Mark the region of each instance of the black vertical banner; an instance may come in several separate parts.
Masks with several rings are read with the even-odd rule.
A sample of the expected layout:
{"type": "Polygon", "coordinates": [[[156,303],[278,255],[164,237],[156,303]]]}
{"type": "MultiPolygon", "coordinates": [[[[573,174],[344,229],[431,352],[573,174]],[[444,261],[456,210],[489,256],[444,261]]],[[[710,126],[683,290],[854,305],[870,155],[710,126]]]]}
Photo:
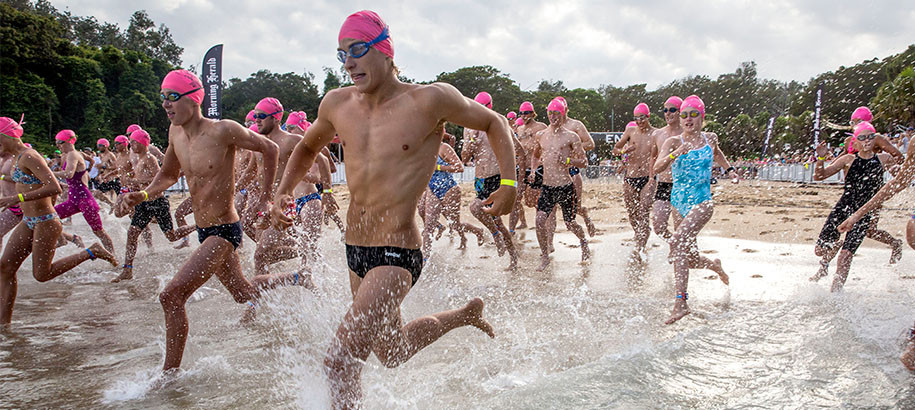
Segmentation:
{"type": "Polygon", "coordinates": [[[813,143],[814,147],[819,144],[820,128],[821,110],[822,104],[823,86],[824,86],[822,82],[817,86],[815,106],[814,121],[814,128],[813,143]]]}
{"type": "Polygon", "coordinates": [[[210,48],[205,55],[202,67],[202,82],[204,87],[205,93],[203,104],[203,113],[206,118],[217,119],[222,119],[222,113],[221,97],[222,91],[222,55],[223,45],[219,44],[210,48]]]}

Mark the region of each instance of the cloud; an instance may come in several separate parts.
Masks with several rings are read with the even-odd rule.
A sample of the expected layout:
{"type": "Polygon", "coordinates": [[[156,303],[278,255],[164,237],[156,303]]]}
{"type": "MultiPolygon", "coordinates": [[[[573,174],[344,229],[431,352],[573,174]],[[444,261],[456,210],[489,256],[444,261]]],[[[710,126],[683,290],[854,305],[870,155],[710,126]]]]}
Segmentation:
{"type": "Polygon", "coordinates": [[[547,1],[384,2],[314,0],[297,4],[278,0],[182,0],[152,3],[133,0],[69,0],[67,9],[76,15],[91,16],[126,27],[134,10],[146,9],[154,21],[168,25],[176,42],[185,49],[184,65],[199,65],[205,51],[214,44],[225,43],[225,75],[243,78],[263,68],[276,72],[312,72],[320,77],[323,67],[339,68],[335,55],[337,29],[348,13],[367,8],[375,10],[388,22],[395,45],[395,61],[408,77],[431,81],[437,74],[472,65],[491,65],[507,73],[524,88],[536,87],[541,79],[561,80],[569,87],[596,88],[606,83],[618,86],[646,83],[650,89],[688,75],[716,75],[734,71],[741,61],[756,61],[761,78],[804,81],[819,73],[900,52],[915,40],[915,5],[906,2],[874,1],[863,4],[820,0],[800,2],[777,0],[768,2],[720,1],[693,2],[547,1]]]}

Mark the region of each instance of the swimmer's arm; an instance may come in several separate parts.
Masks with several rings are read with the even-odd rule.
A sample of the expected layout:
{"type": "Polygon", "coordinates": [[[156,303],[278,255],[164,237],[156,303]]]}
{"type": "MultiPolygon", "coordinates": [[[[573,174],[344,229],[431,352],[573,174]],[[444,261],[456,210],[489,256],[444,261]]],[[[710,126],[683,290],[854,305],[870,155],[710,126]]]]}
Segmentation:
{"type": "MultiPolygon", "coordinates": [[[[22,194],[24,201],[28,201],[35,200],[47,197],[53,197],[58,195],[63,191],[55,176],[42,158],[33,156],[26,154],[23,158],[22,164],[24,169],[42,182],[42,187],[22,194]]],[[[16,202],[19,202],[18,194],[16,194],[16,202]]]]}
{"type": "Polygon", "coordinates": [[[265,202],[269,201],[273,196],[274,181],[276,176],[279,150],[277,144],[263,136],[241,126],[240,124],[235,123],[232,127],[233,131],[233,145],[239,148],[261,153],[263,164],[263,174],[261,198],[265,202]]]}
{"type": "Polygon", "coordinates": [[[624,132],[620,139],[614,146],[612,150],[612,154],[618,156],[623,154],[623,149],[630,138],[630,131],[628,127],[624,132]]]}
{"type": "Polygon", "coordinates": [[[503,116],[464,96],[453,86],[442,83],[434,83],[428,87],[439,92],[437,96],[433,97],[434,106],[440,110],[440,118],[458,125],[475,130],[486,132],[494,154],[499,165],[501,175],[515,175],[515,163],[513,142],[510,137],[511,131],[507,121],[503,116]]]}
{"type": "Polygon", "coordinates": [[[256,178],[258,165],[254,157],[254,154],[249,151],[242,151],[246,157],[243,162],[245,166],[236,184],[236,191],[238,191],[249,185],[256,178]]]}
{"type": "Polygon", "coordinates": [[[335,128],[328,118],[332,114],[326,110],[333,111],[338,103],[340,88],[327,94],[319,106],[318,118],[306,132],[294,149],[288,160],[283,176],[274,196],[274,203],[279,204],[282,196],[289,196],[311,167],[324,146],[331,142],[336,134],[335,128]]]}
{"type": "Polygon", "coordinates": [[[859,219],[868,213],[881,206],[887,200],[906,189],[915,179],[915,155],[913,155],[914,150],[908,151],[908,157],[899,170],[893,179],[884,185],[873,198],[855,212],[859,219]]]}
{"type": "Polygon", "coordinates": [[[523,146],[518,139],[516,134],[512,133],[512,139],[514,146],[515,150],[516,158],[519,164],[524,164],[528,163],[527,156],[528,153],[524,150],[523,146]]]}
{"type": "Polygon", "coordinates": [[[162,160],[164,159],[164,155],[161,150],[157,147],[151,144],[150,146],[149,144],[149,150],[151,154],[155,157],[157,162],[162,160]]]}
{"type": "Polygon", "coordinates": [[[583,147],[583,142],[579,138],[575,138],[572,142],[571,152],[568,165],[581,168],[583,167],[587,167],[588,163],[585,151],[583,147]]]}
{"type": "Polygon", "coordinates": [[[841,156],[828,165],[824,167],[824,162],[818,159],[815,164],[814,169],[813,179],[817,181],[826,179],[842,170],[854,160],[855,154],[846,154],[841,156]]]}
{"type": "Polygon", "coordinates": [[[901,163],[906,160],[901,152],[886,138],[882,135],[878,135],[876,138],[876,145],[880,147],[884,151],[889,154],[894,158],[896,162],[901,163]]]}
{"type": "Polygon", "coordinates": [[[722,152],[718,143],[718,139],[717,135],[713,133],[709,133],[709,137],[710,141],[715,147],[714,152],[714,161],[720,166],[725,169],[732,168],[730,163],[723,152],[722,152]]]}
{"type": "MultiPolygon", "coordinates": [[[[71,178],[75,175],[79,162],[77,161],[71,160],[67,162],[67,167],[63,170],[54,172],[54,176],[61,177],[67,179],[71,178]]],[[[72,157],[69,153],[68,155],[72,157]]]]}
{"type": "Polygon", "coordinates": [[[174,151],[172,144],[169,144],[162,161],[162,165],[151,181],[145,189],[149,198],[157,197],[170,187],[177,183],[179,179],[181,169],[180,164],[174,151]]]}
{"type": "Polygon", "coordinates": [[[535,138],[535,144],[533,144],[533,149],[531,150],[530,161],[530,169],[535,171],[538,167],[539,163],[542,153],[542,148],[540,144],[540,138],[541,132],[536,132],[532,138],[535,138]]]}
{"type": "Polygon", "coordinates": [[[674,145],[680,141],[671,137],[665,141],[655,162],[653,168],[654,173],[658,174],[664,171],[675,159],[671,157],[675,149],[674,145]]]}
{"type": "Polygon", "coordinates": [[[474,155],[474,151],[476,147],[475,140],[467,136],[474,132],[466,128],[465,127],[463,134],[463,147],[461,155],[461,159],[464,164],[469,164],[472,159],[474,155]]]}
{"type": "Polygon", "coordinates": [[[335,173],[337,170],[335,165],[334,156],[327,146],[326,146],[322,148],[322,154],[328,159],[328,163],[330,170],[331,173],[335,173]]]}
{"type": "Polygon", "coordinates": [[[464,171],[464,167],[460,159],[457,155],[455,151],[447,144],[442,144],[440,147],[439,153],[442,157],[444,161],[449,164],[441,166],[440,170],[445,172],[454,173],[459,173],[464,171]]]}
{"type": "Polygon", "coordinates": [[[583,123],[579,121],[577,126],[576,131],[581,141],[584,151],[592,151],[595,147],[595,143],[589,132],[587,130],[583,123]]]}

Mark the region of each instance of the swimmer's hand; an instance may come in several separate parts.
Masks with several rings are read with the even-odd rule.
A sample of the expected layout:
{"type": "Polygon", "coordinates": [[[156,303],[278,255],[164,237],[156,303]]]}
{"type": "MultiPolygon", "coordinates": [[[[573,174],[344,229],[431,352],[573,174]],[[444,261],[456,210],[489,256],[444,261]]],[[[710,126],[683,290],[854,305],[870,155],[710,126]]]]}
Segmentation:
{"type": "Polygon", "coordinates": [[[494,216],[499,216],[509,214],[514,206],[517,194],[517,189],[514,187],[506,185],[501,185],[499,189],[492,193],[487,199],[482,202],[484,206],[483,211],[494,216]]]}
{"type": "Polygon", "coordinates": [[[129,193],[122,194],[118,205],[118,211],[122,214],[126,214],[139,203],[143,202],[144,197],[143,193],[139,192],[131,192],[129,193]]]}
{"type": "Polygon", "coordinates": [[[277,195],[273,204],[269,211],[270,218],[275,229],[283,231],[292,226],[293,222],[293,219],[286,215],[286,211],[290,206],[294,206],[294,201],[291,195],[281,194],[283,195],[277,195]]]}
{"type": "Polygon", "coordinates": [[[0,197],[0,209],[4,209],[9,208],[9,207],[14,205],[19,202],[19,200],[17,196],[9,196],[5,197],[0,197]]]}
{"type": "Polygon", "coordinates": [[[674,156],[674,157],[678,157],[689,152],[689,146],[686,144],[682,143],[670,154],[674,156]]]}
{"type": "Polygon", "coordinates": [[[858,222],[859,222],[862,217],[859,213],[855,212],[843,222],[838,226],[837,230],[842,233],[849,232],[854,226],[858,222]]]}
{"type": "Polygon", "coordinates": [[[829,153],[829,149],[825,141],[824,142],[820,142],[815,148],[816,156],[826,158],[829,153]]]}
{"type": "Polygon", "coordinates": [[[332,193],[327,193],[322,196],[322,201],[324,205],[326,215],[327,214],[335,214],[339,210],[339,206],[336,201],[332,193]]]}

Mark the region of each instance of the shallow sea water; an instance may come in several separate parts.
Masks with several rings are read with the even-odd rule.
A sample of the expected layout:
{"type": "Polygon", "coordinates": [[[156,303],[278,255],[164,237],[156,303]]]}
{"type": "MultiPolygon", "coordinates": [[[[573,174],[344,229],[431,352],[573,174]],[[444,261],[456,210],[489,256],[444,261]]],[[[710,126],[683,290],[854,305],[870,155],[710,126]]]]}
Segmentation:
{"type": "MultiPolygon", "coordinates": [[[[721,238],[709,229],[698,239],[701,250],[714,250],[731,276],[730,290],[707,271],[691,271],[689,288],[692,314],[672,326],[663,326],[673,302],[672,267],[666,263],[667,245],[652,236],[645,270],[627,269],[630,232],[598,235],[592,244],[594,262],[580,267],[577,240],[563,228],[557,235],[553,265],[547,272],[533,272],[539,257],[534,230],[520,230],[523,270],[513,273],[503,271],[508,257],[498,258],[491,243],[462,252],[446,236],[437,242],[421,279],[402,305],[405,320],[460,306],[476,295],[487,301],[485,314],[497,331],[495,340],[472,328],[455,329],[396,370],[384,368],[373,355],[362,373],[366,409],[565,408],[787,408],[854,407],[909,408],[915,406],[912,375],[898,363],[905,333],[915,318],[915,281],[905,278],[913,273],[915,255],[907,248],[900,264],[888,266],[889,250],[869,244],[858,251],[844,293],[830,294],[831,276],[815,284],[806,280],[818,267],[811,245],[778,244],[721,238]]],[[[31,277],[31,260],[23,265],[12,330],[0,334],[0,408],[327,408],[329,403],[321,363],[330,339],[351,299],[339,230],[326,228],[319,244],[324,257],[314,265],[317,292],[293,286],[270,293],[254,324],[239,324],[243,309],[214,278],[189,302],[190,334],[181,374],[163,387],[156,384],[164,352],[164,322],[157,295],[191,251],[172,249],[154,225],[155,248],[140,246],[133,282],[108,284],[118,272],[102,262],[90,262],[49,283],[39,284],[31,277]]],[[[103,216],[121,258],[128,222],[103,216]]],[[[241,253],[245,271],[250,272],[254,247],[247,239],[241,253]]],[[[94,238],[78,214],[68,231],[94,238]]],[[[273,271],[293,270],[296,262],[274,264],[273,271]]],[[[76,247],[66,246],[57,255],[76,253],[76,247]]]]}

